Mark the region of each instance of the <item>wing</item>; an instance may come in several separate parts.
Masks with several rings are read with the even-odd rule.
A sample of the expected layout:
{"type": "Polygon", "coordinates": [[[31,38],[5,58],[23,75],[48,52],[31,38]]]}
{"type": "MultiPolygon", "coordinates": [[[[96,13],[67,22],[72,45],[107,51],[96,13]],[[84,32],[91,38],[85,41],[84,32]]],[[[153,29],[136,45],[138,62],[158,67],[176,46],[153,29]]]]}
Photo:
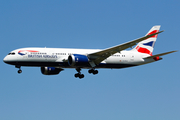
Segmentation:
{"type": "Polygon", "coordinates": [[[109,48],[103,50],[95,53],[88,54],[88,58],[90,59],[90,63],[92,67],[94,67],[107,58],[112,55],[116,53],[131,47],[144,40],[153,36],[162,32],[164,31],[161,31],[156,33],[148,35],[145,36],[132,41],[122,44],[109,48]]]}

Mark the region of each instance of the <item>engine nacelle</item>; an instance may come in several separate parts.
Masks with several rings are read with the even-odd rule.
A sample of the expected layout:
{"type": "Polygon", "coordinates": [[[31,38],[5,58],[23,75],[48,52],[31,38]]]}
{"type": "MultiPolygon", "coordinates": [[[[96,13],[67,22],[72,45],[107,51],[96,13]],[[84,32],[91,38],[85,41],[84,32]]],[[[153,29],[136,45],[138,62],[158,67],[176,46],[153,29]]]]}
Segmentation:
{"type": "Polygon", "coordinates": [[[69,56],[68,59],[68,64],[71,66],[75,66],[80,67],[89,66],[89,60],[87,56],[85,55],[75,54],[73,54],[69,56]]]}
{"type": "Polygon", "coordinates": [[[60,73],[63,69],[59,68],[51,67],[41,67],[41,73],[45,75],[56,75],[60,73]]]}

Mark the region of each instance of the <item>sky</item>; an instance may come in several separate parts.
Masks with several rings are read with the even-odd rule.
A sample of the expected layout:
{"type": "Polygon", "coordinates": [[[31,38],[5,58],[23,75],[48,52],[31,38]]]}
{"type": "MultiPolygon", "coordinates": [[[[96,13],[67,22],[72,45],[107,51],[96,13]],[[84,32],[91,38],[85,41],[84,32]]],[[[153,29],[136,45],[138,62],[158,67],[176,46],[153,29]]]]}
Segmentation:
{"type": "Polygon", "coordinates": [[[161,25],[161,30],[166,30],[160,34],[159,33],[153,54],[157,54],[174,50],[179,50],[180,40],[179,32],[180,30],[180,18],[179,14],[180,8],[180,1],[176,0],[167,1],[159,0],[144,1],[136,0],[130,0],[126,1],[122,0],[75,0],[31,0],[27,1],[21,0],[0,0],[0,47],[1,53],[0,72],[1,76],[0,83],[0,120],[80,120],[137,120],[180,120],[180,82],[179,65],[180,53],[178,52],[163,56],[163,60],[141,66],[122,69],[99,69],[99,75],[88,74],[88,69],[83,69],[82,72],[86,77],[82,79],[74,78],[75,69],[66,69],[58,75],[50,76],[42,75],[39,67],[22,67],[22,74],[17,73],[18,69],[11,65],[8,65],[3,62],[3,58],[11,51],[15,49],[27,47],[41,47],[72,48],[104,49],[110,47],[144,36],[150,29],[153,25],[161,25]]]}

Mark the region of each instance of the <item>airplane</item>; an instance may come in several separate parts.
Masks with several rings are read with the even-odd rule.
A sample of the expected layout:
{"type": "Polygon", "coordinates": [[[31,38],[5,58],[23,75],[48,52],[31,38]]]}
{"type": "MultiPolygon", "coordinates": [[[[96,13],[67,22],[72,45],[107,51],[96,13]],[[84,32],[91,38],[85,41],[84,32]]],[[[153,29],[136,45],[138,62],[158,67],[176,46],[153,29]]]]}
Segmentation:
{"type": "Polygon", "coordinates": [[[79,49],[57,48],[37,48],[33,47],[29,48],[22,48],[11,51],[3,60],[6,63],[11,65],[15,65],[16,68],[19,68],[18,73],[22,73],[21,66],[25,66],[40,67],[41,69],[41,73],[45,75],[56,75],[58,74],[66,68],[72,68],[76,69],[77,72],[74,76],[77,78],[84,78],[84,74],[81,73],[81,69],[90,69],[87,71],[91,74],[98,74],[98,70],[96,69],[102,68],[117,69],[130,67],[142,65],[150,63],[161,60],[161,56],[172,53],[178,51],[172,51],[159,54],[155,55],[152,55],[152,54],[157,37],[159,33],[163,32],[164,31],[159,31],[160,29],[160,25],[155,25],[157,26],[153,26],[145,36],[125,43],[105,49],[79,49]],[[128,48],[132,48],[131,50],[124,50],[128,48]],[[134,48],[131,47],[135,46],[134,48]]]}

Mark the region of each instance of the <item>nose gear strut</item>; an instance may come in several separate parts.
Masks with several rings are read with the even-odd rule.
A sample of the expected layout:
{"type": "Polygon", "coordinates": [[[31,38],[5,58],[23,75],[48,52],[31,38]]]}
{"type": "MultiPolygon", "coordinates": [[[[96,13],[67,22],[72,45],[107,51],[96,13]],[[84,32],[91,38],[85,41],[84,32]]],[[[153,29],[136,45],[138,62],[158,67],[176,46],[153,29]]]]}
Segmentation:
{"type": "Polygon", "coordinates": [[[19,68],[18,72],[19,74],[22,73],[21,66],[16,66],[14,67],[19,68]]]}

